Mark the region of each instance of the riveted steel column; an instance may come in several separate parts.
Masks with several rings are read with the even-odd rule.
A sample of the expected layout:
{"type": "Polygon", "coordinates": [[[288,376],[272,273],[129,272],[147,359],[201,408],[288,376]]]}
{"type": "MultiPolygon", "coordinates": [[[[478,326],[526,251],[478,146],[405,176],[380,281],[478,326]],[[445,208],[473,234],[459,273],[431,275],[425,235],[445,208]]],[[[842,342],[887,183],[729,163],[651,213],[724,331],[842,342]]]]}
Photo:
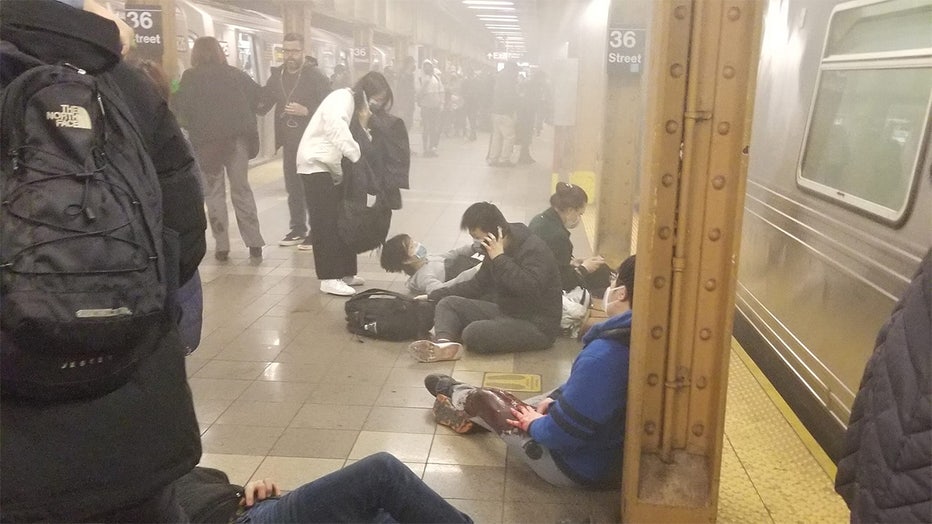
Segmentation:
{"type": "Polygon", "coordinates": [[[633,522],[712,521],[716,518],[728,364],[745,183],[751,114],[760,43],[761,5],[753,0],[664,0],[656,4],[649,57],[650,92],[647,119],[647,139],[642,190],[630,380],[622,510],[623,520],[633,522]]]}

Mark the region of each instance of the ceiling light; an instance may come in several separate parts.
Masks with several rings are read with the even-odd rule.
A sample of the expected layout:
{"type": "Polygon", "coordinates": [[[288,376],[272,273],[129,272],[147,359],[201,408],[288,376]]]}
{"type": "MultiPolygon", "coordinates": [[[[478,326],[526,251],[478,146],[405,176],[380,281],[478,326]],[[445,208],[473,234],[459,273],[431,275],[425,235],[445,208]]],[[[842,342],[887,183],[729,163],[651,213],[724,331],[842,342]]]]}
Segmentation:
{"type": "Polygon", "coordinates": [[[515,2],[511,1],[491,0],[463,0],[463,4],[473,6],[471,5],[480,6],[513,6],[515,2]]]}
{"type": "Polygon", "coordinates": [[[477,18],[484,20],[488,19],[489,20],[516,20],[518,16],[514,15],[501,15],[481,14],[477,14],[477,18]]]}
{"type": "Polygon", "coordinates": [[[515,7],[509,7],[487,6],[483,6],[469,5],[468,8],[473,9],[491,10],[504,11],[515,11],[515,7]]]}
{"type": "Polygon", "coordinates": [[[490,29],[516,29],[514,30],[520,29],[520,25],[504,25],[496,24],[492,25],[486,24],[485,28],[486,27],[490,29]]]}

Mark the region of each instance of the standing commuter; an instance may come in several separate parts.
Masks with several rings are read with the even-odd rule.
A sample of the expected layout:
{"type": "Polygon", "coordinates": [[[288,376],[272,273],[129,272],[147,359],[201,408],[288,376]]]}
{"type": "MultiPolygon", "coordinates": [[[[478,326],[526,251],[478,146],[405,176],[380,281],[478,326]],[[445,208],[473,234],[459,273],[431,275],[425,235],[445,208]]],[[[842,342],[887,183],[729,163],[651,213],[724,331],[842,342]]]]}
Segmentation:
{"type": "Polygon", "coordinates": [[[323,100],[307,126],[298,148],[297,167],[303,182],[310,210],[315,268],[321,292],[341,296],[355,295],[354,286],[364,285],[364,280],[357,276],[357,255],[340,236],[337,226],[337,222],[345,191],[342,162],[344,158],[353,163],[360,161],[362,152],[350,128],[351,124],[357,124],[365,130],[369,128],[373,111],[370,106],[380,111],[382,107],[390,107],[393,93],[381,73],[370,72],[361,79],[353,89],[345,88],[334,90],[323,100]]]}
{"type": "Polygon", "coordinates": [[[188,131],[203,177],[209,222],[216,244],[215,259],[222,261],[228,260],[230,245],[225,179],[229,179],[231,197],[239,231],[252,259],[261,259],[264,240],[261,234],[256,203],[248,178],[248,160],[258,152],[258,133],[255,113],[258,107],[261,87],[244,72],[228,65],[220,43],[214,37],[202,37],[195,41],[191,55],[192,68],[183,73],[175,101],[178,116],[188,131]]]}
{"type": "Polygon", "coordinates": [[[393,91],[395,95],[395,103],[393,107],[393,113],[399,117],[404,121],[406,128],[409,132],[413,127],[413,122],[415,107],[415,84],[416,66],[415,59],[410,56],[406,56],[402,68],[398,75],[393,91]]]}
{"type": "Polygon", "coordinates": [[[268,83],[263,89],[263,103],[260,107],[260,113],[267,113],[274,103],[276,151],[280,146],[283,152],[282,161],[289,213],[289,231],[279,242],[280,246],[302,245],[298,249],[310,249],[307,205],[302,183],[296,169],[296,159],[297,147],[306,126],[322,100],[330,91],[330,80],[320,71],[314,59],[304,55],[304,37],[297,33],[287,33],[283,39],[284,64],[279,67],[272,67],[268,83]]]}
{"type": "MultiPolygon", "coordinates": [[[[192,469],[201,457],[200,436],[191,396],[186,380],[183,352],[174,323],[165,318],[155,347],[141,358],[125,384],[106,394],[63,401],[40,402],[18,398],[4,387],[0,423],[0,509],[3,521],[78,522],[185,522],[170,484],[192,469]]],[[[0,29],[4,42],[4,59],[0,63],[5,87],[16,61],[6,59],[9,44],[47,63],[66,62],[99,77],[106,75],[119,89],[158,177],[162,201],[162,225],[178,233],[180,257],[164,268],[182,283],[192,278],[204,254],[206,226],[202,194],[198,182],[197,165],[171,111],[144,76],[120,61],[122,43],[115,22],[86,11],[102,7],[93,0],[69,0],[68,5],[51,0],[0,1],[0,29]]],[[[10,339],[5,331],[1,337],[5,360],[10,339]]],[[[4,119],[5,138],[7,128],[17,124],[4,119]]]]}
{"type": "Polygon", "coordinates": [[[441,114],[444,103],[444,87],[438,72],[430,60],[425,60],[422,66],[421,73],[417,78],[416,89],[417,102],[421,110],[423,157],[437,157],[437,149],[439,142],[442,122],[441,114]]]}
{"type": "Polygon", "coordinates": [[[515,166],[511,159],[516,137],[516,112],[518,104],[518,93],[517,89],[518,77],[517,67],[514,63],[506,62],[502,70],[495,76],[491,110],[492,132],[490,148],[487,163],[492,166],[509,167],[515,166]]]}

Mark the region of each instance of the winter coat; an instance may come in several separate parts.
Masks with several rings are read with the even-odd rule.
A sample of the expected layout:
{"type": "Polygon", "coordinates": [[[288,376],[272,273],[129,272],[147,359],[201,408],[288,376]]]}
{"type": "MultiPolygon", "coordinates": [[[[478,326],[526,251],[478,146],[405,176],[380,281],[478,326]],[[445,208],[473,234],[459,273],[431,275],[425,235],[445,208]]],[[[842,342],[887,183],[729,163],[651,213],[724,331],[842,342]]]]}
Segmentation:
{"type": "Polygon", "coordinates": [[[446,296],[459,296],[495,302],[506,316],[530,321],[544,334],[555,338],[560,332],[560,323],[562,312],[562,293],[557,265],[549,248],[522,223],[509,223],[510,239],[504,253],[494,259],[486,257],[474,279],[449,287],[438,289],[429,294],[430,300],[437,301],[446,296]]]}
{"type": "Polygon", "coordinates": [[[324,172],[330,172],[336,185],[342,182],[342,160],[345,156],[351,162],[359,161],[361,154],[359,145],[354,139],[349,127],[355,110],[355,103],[352,90],[348,88],[342,88],[333,91],[325,97],[311,119],[299,143],[296,160],[298,173],[305,174],[324,172]]]}
{"type": "Polygon", "coordinates": [[[932,249],[926,255],[914,279],[879,333],[874,353],[869,360],[853,405],[844,445],[844,454],[838,462],[835,488],[851,509],[851,522],[932,522],[932,249]]]}
{"type": "MultiPolygon", "coordinates": [[[[126,385],[95,399],[45,404],[4,397],[0,411],[0,519],[5,520],[45,520],[55,522],[73,522],[130,504],[150,496],[194,467],[201,454],[199,431],[185,374],[183,351],[175,326],[167,321],[161,345],[141,363],[126,385]]],[[[163,224],[180,233],[180,281],[190,280],[205,252],[206,222],[195,160],[173,116],[148,79],[120,61],[120,44],[116,24],[53,0],[36,0],[28,2],[0,1],[0,32],[4,41],[10,42],[22,51],[51,63],[68,62],[95,74],[107,71],[118,85],[141,130],[142,137],[158,173],[163,199],[163,224]]],[[[9,62],[0,65],[4,80],[9,79],[9,62]]]]}
{"type": "Polygon", "coordinates": [[[552,207],[534,217],[529,224],[530,230],[544,241],[553,253],[559,267],[562,286],[562,289],[568,291],[578,286],[586,287],[584,281],[571,263],[573,256],[573,247],[570,237],[570,233],[555,210],[552,207]]]}
{"type": "Polygon", "coordinates": [[[258,135],[256,113],[260,98],[260,86],[244,72],[226,64],[211,64],[185,70],[182,75],[179,88],[173,99],[173,103],[181,123],[189,131],[191,142],[195,144],[202,144],[258,135]]]}
{"type": "Polygon", "coordinates": [[[308,123],[322,101],[331,91],[329,79],[310,61],[310,57],[306,57],[293,92],[284,89],[282,79],[284,72],[284,66],[272,67],[267,85],[262,88],[262,101],[259,108],[260,114],[266,114],[274,104],[275,125],[275,136],[276,150],[281,147],[287,142],[296,145],[299,141],[308,123]],[[308,116],[298,116],[284,115],[284,107],[289,101],[305,106],[308,110],[308,116]],[[286,124],[289,119],[295,123],[295,127],[290,127],[286,124]]]}
{"type": "Polygon", "coordinates": [[[620,486],[626,411],[626,401],[629,365],[629,345],[632,314],[629,310],[592,327],[583,338],[584,347],[574,362],[567,382],[548,396],[555,399],[547,411],[547,415],[532,422],[528,433],[540,444],[548,449],[561,471],[577,483],[591,487],[620,486]]]}

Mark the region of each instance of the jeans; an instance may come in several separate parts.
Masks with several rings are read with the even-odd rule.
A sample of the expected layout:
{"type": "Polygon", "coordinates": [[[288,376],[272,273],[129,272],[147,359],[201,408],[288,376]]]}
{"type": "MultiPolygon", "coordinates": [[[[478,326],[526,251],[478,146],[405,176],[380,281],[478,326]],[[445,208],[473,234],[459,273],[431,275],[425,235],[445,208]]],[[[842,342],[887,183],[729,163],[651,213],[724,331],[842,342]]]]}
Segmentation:
{"type": "Polygon", "coordinates": [[[455,296],[449,296],[441,299],[435,308],[434,323],[436,338],[463,342],[469,351],[480,353],[495,353],[540,350],[550,347],[555,339],[547,335],[531,322],[526,320],[505,316],[497,304],[486,301],[455,296]]]}
{"type": "Polygon", "coordinates": [[[211,231],[216,242],[216,251],[230,251],[229,220],[226,204],[226,189],[225,180],[229,179],[231,198],[240,235],[247,247],[261,247],[266,244],[260,232],[257,208],[254,196],[248,181],[248,155],[246,139],[238,136],[235,140],[211,142],[193,145],[203,177],[206,203],[211,231]]]}
{"type": "Polygon", "coordinates": [[[290,235],[306,237],[309,231],[308,224],[308,208],[304,188],[301,177],[296,171],[296,158],[298,143],[290,143],[286,141],[283,145],[283,169],[289,214],[290,235]]]}
{"type": "Polygon", "coordinates": [[[370,456],[342,469],[302,486],[278,499],[269,499],[256,504],[239,517],[237,524],[254,523],[365,522],[384,522],[385,513],[396,522],[427,523],[472,523],[471,518],[451,505],[429,487],[405,465],[388,453],[382,452],[370,456]]]}

